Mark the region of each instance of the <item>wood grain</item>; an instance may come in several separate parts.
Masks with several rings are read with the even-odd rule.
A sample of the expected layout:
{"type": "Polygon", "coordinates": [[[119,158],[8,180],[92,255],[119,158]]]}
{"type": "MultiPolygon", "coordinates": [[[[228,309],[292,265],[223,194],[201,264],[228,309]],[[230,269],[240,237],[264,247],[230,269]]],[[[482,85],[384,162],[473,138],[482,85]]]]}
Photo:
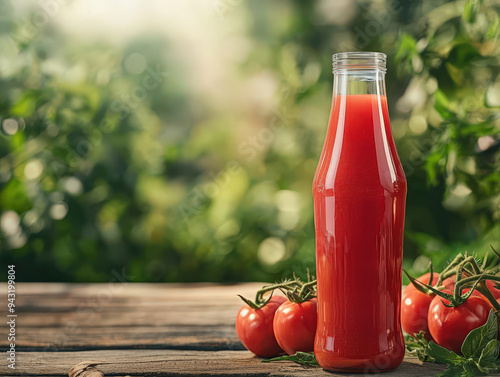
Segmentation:
{"type": "MultiPolygon", "coordinates": [[[[109,350],[105,351],[57,352],[44,353],[40,352],[22,353],[18,354],[19,366],[15,374],[4,367],[0,367],[0,374],[5,375],[22,375],[67,376],[69,369],[83,361],[90,363],[105,376],[221,376],[264,376],[269,377],[302,376],[306,377],[313,376],[346,376],[350,374],[339,374],[324,372],[320,367],[306,367],[290,362],[262,363],[260,359],[254,357],[247,351],[191,351],[169,350],[109,350]]],[[[442,365],[432,364],[422,366],[420,362],[414,358],[407,358],[400,368],[391,373],[377,374],[370,374],[370,376],[432,376],[444,369],[442,365]]]]}
{"type": "MultiPolygon", "coordinates": [[[[239,350],[244,349],[238,339],[234,328],[235,314],[241,305],[241,300],[235,295],[239,292],[251,298],[262,285],[255,283],[236,285],[193,284],[188,287],[176,284],[124,284],[113,290],[106,284],[21,284],[17,288],[17,332],[19,336],[16,343],[17,349],[21,351],[59,351],[74,350],[148,348],[213,350],[239,350]]],[[[6,337],[0,337],[0,346],[7,346],[8,342],[6,337]]],[[[5,296],[0,301],[1,307],[6,308],[5,296]]]]}
{"type": "MultiPolygon", "coordinates": [[[[233,285],[199,284],[135,284],[127,283],[99,284],[21,283],[17,285],[16,296],[17,323],[16,332],[17,370],[8,369],[5,362],[0,362],[0,375],[67,376],[70,369],[80,363],[85,362],[74,370],[78,377],[86,377],[87,372],[107,376],[318,376],[338,376],[323,371],[319,368],[309,368],[290,362],[264,363],[243,348],[236,335],[234,324],[236,314],[241,305],[237,292],[251,298],[262,284],[256,283],[233,285]]],[[[432,376],[444,369],[441,365],[427,363],[423,365],[413,357],[406,357],[402,367],[384,376],[432,376]]],[[[0,297],[0,308],[7,308],[6,294],[0,297]]],[[[0,339],[0,346],[6,348],[8,344],[7,337],[2,335],[0,339]]],[[[5,293],[6,284],[0,284],[5,293]]]]}

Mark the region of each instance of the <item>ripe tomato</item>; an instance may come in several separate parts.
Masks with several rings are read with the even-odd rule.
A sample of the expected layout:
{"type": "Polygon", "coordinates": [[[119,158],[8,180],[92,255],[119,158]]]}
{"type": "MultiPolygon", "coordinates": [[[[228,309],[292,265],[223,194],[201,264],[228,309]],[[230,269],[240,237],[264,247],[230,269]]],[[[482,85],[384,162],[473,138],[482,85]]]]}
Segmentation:
{"type": "MultiPolygon", "coordinates": [[[[401,314],[402,326],[405,332],[412,335],[421,331],[425,331],[426,333],[425,337],[429,340],[431,339],[428,329],[427,322],[428,309],[430,304],[434,297],[434,294],[425,294],[416,289],[414,285],[410,283],[405,290],[402,297],[402,305],[401,314]]],[[[427,273],[416,279],[424,284],[429,284],[430,277],[430,273],[427,273]]],[[[436,283],[438,279],[438,274],[434,273],[431,286],[436,283]]]]}
{"type": "Polygon", "coordinates": [[[288,300],[280,306],[277,310],[274,317],[274,334],[279,345],[287,354],[292,355],[298,351],[307,352],[312,352],[314,349],[314,340],[317,323],[317,299],[315,298],[301,303],[295,303],[288,300]]]}
{"type": "Polygon", "coordinates": [[[486,323],[491,307],[490,303],[481,297],[472,295],[467,301],[456,307],[446,307],[442,301],[449,305],[449,301],[438,296],[433,299],[430,305],[428,315],[428,325],[431,336],[438,344],[458,354],[461,354],[461,347],[463,342],[470,331],[486,323]]]}
{"type": "Polygon", "coordinates": [[[245,347],[256,355],[262,357],[271,357],[279,354],[283,351],[278,344],[274,335],[273,328],[273,323],[274,315],[279,306],[287,300],[282,296],[273,296],[266,305],[259,309],[254,309],[246,304],[242,307],[238,313],[236,320],[236,331],[239,338],[245,347]]]}
{"type": "Polygon", "coordinates": [[[495,289],[495,285],[500,285],[500,282],[493,281],[489,280],[486,280],[486,284],[487,286],[490,290],[492,294],[496,299],[500,299],[500,290],[496,288],[495,289]]]}

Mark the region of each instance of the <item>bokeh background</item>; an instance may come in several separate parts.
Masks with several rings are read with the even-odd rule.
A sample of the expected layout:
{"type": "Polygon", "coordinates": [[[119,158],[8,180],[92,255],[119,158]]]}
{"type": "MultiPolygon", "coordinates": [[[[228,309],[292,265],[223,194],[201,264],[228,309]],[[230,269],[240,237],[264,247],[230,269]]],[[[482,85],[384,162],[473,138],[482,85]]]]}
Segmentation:
{"type": "Polygon", "coordinates": [[[348,0],[208,0],[122,1],[78,0],[0,1],[0,244],[1,278],[6,278],[7,264],[15,264],[19,281],[109,281],[117,273],[125,273],[130,281],[270,281],[314,267],[314,231],[311,185],[327,127],[332,89],[331,54],[352,50],[383,51],[388,55],[387,89],[393,134],[409,181],[404,251],[406,268],[415,273],[424,272],[431,258],[437,267],[457,252],[485,253],[491,244],[500,248],[500,40],[499,1],[385,0],[360,1],[348,0]]]}

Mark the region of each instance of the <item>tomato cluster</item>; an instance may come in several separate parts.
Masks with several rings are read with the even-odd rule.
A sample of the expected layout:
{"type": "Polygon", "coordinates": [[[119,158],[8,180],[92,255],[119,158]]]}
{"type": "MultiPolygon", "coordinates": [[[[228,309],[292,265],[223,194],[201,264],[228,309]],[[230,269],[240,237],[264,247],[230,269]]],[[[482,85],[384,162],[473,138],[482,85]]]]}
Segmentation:
{"type": "Polygon", "coordinates": [[[405,290],[402,297],[401,317],[403,330],[413,336],[423,330],[426,340],[432,340],[441,346],[461,355],[461,346],[470,331],[486,323],[490,311],[496,304],[495,299],[500,299],[500,290],[495,287],[500,283],[489,280],[480,280],[479,273],[475,284],[472,284],[474,274],[463,273],[461,269],[459,274],[452,275],[441,281],[438,274],[427,273],[414,280],[405,290]],[[467,284],[457,284],[457,275],[462,279],[466,279],[471,282],[467,284]],[[469,292],[472,288],[473,292],[469,292]]]}
{"type": "Polygon", "coordinates": [[[287,298],[280,296],[274,296],[262,305],[258,305],[245,299],[246,304],[240,309],[236,319],[236,331],[239,338],[245,347],[256,355],[262,357],[269,357],[276,356],[284,352],[291,356],[299,351],[304,352],[312,352],[314,347],[314,340],[317,322],[317,299],[312,295],[308,294],[304,297],[302,289],[300,296],[295,293],[287,293],[287,298]]]}

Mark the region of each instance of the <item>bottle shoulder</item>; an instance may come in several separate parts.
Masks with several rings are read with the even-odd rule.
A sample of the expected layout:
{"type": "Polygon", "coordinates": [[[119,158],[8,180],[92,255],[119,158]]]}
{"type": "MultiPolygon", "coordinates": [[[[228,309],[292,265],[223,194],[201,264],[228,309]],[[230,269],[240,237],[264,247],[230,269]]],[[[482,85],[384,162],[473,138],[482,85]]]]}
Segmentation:
{"type": "Polygon", "coordinates": [[[395,181],[390,182],[381,180],[377,182],[352,182],[339,178],[333,181],[327,181],[315,180],[313,184],[313,197],[328,196],[343,195],[347,193],[351,196],[362,196],[366,197],[371,196],[375,197],[384,196],[388,194],[392,196],[396,196],[400,194],[406,194],[407,190],[407,185],[406,178],[403,176],[395,181]]]}
{"type": "Polygon", "coordinates": [[[361,192],[365,193],[370,192],[377,193],[386,192],[395,193],[407,190],[407,183],[403,168],[397,155],[388,154],[376,161],[349,161],[349,159],[336,158],[328,160],[324,159],[319,164],[313,182],[313,193],[317,194],[329,191],[343,192],[347,191],[354,192],[361,192]]]}
{"type": "Polygon", "coordinates": [[[370,95],[362,96],[347,96],[343,102],[334,106],[330,119],[327,133],[321,156],[314,179],[313,188],[314,192],[333,189],[337,190],[355,190],[362,191],[379,190],[395,192],[406,186],[406,180],[392,135],[389,118],[385,101],[381,105],[376,96],[370,95]]]}

